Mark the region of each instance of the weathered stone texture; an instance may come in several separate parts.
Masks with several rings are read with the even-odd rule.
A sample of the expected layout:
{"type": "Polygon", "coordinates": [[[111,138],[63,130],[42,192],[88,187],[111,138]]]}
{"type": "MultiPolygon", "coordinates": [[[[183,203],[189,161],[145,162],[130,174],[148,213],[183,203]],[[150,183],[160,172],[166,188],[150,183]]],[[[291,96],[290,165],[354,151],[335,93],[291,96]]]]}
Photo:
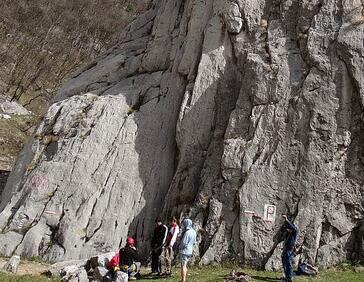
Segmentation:
{"type": "Polygon", "coordinates": [[[5,187],[8,177],[10,173],[11,172],[7,171],[0,170],[0,196],[2,192],[5,187]]]}
{"type": "Polygon", "coordinates": [[[12,256],[7,263],[3,266],[2,270],[4,270],[4,271],[16,274],[17,272],[20,261],[20,257],[18,256],[12,256]]]}
{"type": "Polygon", "coordinates": [[[364,137],[363,126],[364,78],[364,25],[362,1],[332,0],[319,1],[299,0],[284,1],[266,0],[164,0],[155,2],[151,10],[139,17],[125,29],[119,43],[92,64],[74,75],[62,89],[30,142],[22,153],[3,193],[0,208],[0,253],[42,257],[54,261],[89,257],[97,253],[114,251],[128,234],[135,236],[142,251],[147,250],[155,216],[162,212],[166,216],[174,214],[191,216],[199,233],[200,247],[195,249],[203,264],[231,258],[247,264],[269,268],[276,267],[280,252],[282,213],[291,214],[300,230],[298,243],[303,249],[301,257],[310,263],[327,266],[349,259],[356,260],[363,259],[363,225],[364,137]],[[278,219],[273,223],[262,221],[264,204],[276,204],[278,219]],[[256,215],[244,214],[244,210],[254,210],[256,215]]]}

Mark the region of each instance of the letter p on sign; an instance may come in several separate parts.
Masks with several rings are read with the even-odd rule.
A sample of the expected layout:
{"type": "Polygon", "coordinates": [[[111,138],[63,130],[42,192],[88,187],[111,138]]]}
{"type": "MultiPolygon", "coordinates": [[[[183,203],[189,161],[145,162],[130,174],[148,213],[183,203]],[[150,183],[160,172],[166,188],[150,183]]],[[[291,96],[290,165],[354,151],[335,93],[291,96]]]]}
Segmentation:
{"type": "Polygon", "coordinates": [[[265,205],[264,208],[264,215],[263,220],[265,221],[274,222],[276,217],[276,206],[274,205],[265,205]]]}

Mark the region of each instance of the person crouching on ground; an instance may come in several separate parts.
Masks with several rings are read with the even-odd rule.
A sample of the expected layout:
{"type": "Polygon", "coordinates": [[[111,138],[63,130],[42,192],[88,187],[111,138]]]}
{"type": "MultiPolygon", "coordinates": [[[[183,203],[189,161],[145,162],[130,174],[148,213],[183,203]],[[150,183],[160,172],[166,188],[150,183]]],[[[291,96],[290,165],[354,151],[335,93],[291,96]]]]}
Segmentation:
{"type": "Polygon", "coordinates": [[[173,247],[177,239],[177,238],[179,231],[179,227],[177,223],[177,219],[174,217],[172,217],[169,230],[167,237],[161,256],[161,270],[162,274],[167,276],[171,276],[172,272],[171,271],[172,262],[174,254],[173,247]]]}
{"type": "Polygon", "coordinates": [[[182,240],[180,244],[180,248],[181,270],[181,278],[180,282],[184,282],[186,281],[187,271],[187,265],[189,260],[192,256],[194,244],[196,243],[196,232],[192,227],[192,221],[189,219],[184,219],[182,223],[183,229],[182,240]]]}
{"type": "Polygon", "coordinates": [[[162,249],[165,243],[167,237],[168,229],[162,222],[162,221],[158,216],[155,221],[156,225],[153,236],[151,244],[152,250],[152,260],[151,262],[152,274],[161,274],[161,263],[160,258],[162,251],[162,249]]]}
{"type": "Polygon", "coordinates": [[[135,246],[135,241],[132,237],[128,237],[127,240],[126,246],[119,251],[119,265],[120,271],[121,271],[128,274],[129,278],[129,280],[136,280],[140,274],[140,270],[141,264],[139,261],[137,250],[135,246]]]}
{"type": "Polygon", "coordinates": [[[288,219],[286,215],[282,215],[285,221],[284,226],[286,234],[282,254],[282,261],[285,277],[285,281],[287,282],[291,282],[293,276],[292,261],[293,263],[295,245],[297,237],[298,231],[297,227],[289,220],[288,219]]]}

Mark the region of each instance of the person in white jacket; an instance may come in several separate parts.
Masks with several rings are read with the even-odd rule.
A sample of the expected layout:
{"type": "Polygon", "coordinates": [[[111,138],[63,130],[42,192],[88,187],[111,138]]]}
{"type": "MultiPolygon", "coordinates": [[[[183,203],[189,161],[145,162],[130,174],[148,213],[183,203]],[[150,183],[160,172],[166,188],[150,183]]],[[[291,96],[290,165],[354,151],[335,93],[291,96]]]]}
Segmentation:
{"type": "Polygon", "coordinates": [[[171,276],[171,271],[172,261],[174,256],[173,247],[177,239],[179,232],[179,227],[177,223],[177,219],[174,217],[172,217],[169,230],[167,237],[161,257],[161,269],[163,274],[167,276],[171,276]]]}

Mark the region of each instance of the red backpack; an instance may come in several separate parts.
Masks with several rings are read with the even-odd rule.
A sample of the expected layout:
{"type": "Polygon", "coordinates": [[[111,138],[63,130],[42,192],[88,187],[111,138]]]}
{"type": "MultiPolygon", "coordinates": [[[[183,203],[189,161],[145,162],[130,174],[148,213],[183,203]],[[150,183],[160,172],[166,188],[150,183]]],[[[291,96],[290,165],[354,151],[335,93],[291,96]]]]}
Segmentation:
{"type": "Polygon", "coordinates": [[[119,252],[117,252],[107,264],[107,268],[113,270],[111,269],[115,269],[114,268],[119,266],[119,252]]]}

